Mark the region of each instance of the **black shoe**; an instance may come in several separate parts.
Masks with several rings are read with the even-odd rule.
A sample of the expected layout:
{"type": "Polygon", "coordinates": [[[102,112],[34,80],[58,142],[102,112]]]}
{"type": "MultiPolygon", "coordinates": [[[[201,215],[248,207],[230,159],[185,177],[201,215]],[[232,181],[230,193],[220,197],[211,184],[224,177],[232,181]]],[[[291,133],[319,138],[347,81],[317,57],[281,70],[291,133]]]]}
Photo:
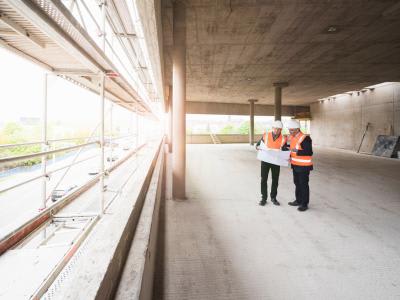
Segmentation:
{"type": "Polygon", "coordinates": [[[299,206],[297,209],[297,210],[302,212],[307,210],[308,208],[308,206],[299,206]]]}
{"type": "Polygon", "coordinates": [[[260,206],[265,206],[267,204],[267,200],[266,199],[262,199],[259,203],[260,206]]]}
{"type": "Polygon", "coordinates": [[[280,204],[278,200],[274,197],[272,199],[271,197],[271,202],[275,205],[279,206],[280,204]]]}
{"type": "Polygon", "coordinates": [[[288,205],[293,206],[300,206],[300,201],[299,203],[296,199],[295,201],[289,202],[288,201],[288,205]]]}

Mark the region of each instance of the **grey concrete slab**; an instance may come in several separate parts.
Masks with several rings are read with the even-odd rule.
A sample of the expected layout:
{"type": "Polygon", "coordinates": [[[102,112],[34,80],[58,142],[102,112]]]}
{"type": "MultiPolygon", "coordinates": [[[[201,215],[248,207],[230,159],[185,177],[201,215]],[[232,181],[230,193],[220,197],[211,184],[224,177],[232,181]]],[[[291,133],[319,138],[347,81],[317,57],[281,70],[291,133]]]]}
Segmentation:
{"type": "Polygon", "coordinates": [[[294,191],[291,172],[288,168],[281,168],[281,173],[278,197],[282,204],[279,208],[269,202],[264,208],[257,205],[260,198],[260,164],[255,158],[255,151],[248,145],[223,145],[188,145],[187,190],[188,199],[184,203],[166,199],[164,217],[160,219],[163,225],[161,241],[164,248],[158,268],[155,286],[155,299],[373,299],[400,299],[400,190],[399,161],[356,154],[351,152],[319,148],[315,149],[315,169],[311,175],[311,193],[310,210],[301,213],[286,204],[293,199],[294,191]]]}
{"type": "MultiPolygon", "coordinates": [[[[278,81],[288,81],[291,85],[283,91],[283,105],[306,105],[320,98],[382,82],[399,80],[399,5],[397,0],[377,1],[313,1],[277,0],[273,1],[247,0],[224,1],[196,0],[184,0],[187,7],[187,100],[199,102],[238,103],[246,103],[247,99],[254,98],[259,100],[259,104],[273,104],[274,89],[272,83],[278,81]]],[[[162,0],[163,14],[162,18],[165,70],[165,82],[168,86],[172,81],[172,17],[171,0],[162,0]]]]}
{"type": "Polygon", "coordinates": [[[1,256],[0,263],[0,274],[1,278],[0,285],[0,299],[31,299],[32,295],[36,291],[43,281],[56,266],[62,258],[69,248],[69,245],[63,245],[50,248],[32,249],[25,249],[11,250],[1,256]]]}

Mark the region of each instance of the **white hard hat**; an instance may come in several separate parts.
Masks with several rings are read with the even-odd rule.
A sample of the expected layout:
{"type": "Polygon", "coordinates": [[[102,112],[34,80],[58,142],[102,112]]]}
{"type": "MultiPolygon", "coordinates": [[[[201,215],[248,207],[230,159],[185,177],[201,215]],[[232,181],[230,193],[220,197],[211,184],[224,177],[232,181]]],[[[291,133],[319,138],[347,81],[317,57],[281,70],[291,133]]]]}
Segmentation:
{"type": "Polygon", "coordinates": [[[300,124],[299,121],[295,120],[296,119],[292,119],[290,120],[286,123],[286,127],[289,129],[298,129],[300,128],[300,124]]]}
{"type": "Polygon", "coordinates": [[[277,120],[273,122],[272,127],[274,128],[278,128],[282,129],[283,127],[283,125],[281,121],[279,120],[277,120]]]}

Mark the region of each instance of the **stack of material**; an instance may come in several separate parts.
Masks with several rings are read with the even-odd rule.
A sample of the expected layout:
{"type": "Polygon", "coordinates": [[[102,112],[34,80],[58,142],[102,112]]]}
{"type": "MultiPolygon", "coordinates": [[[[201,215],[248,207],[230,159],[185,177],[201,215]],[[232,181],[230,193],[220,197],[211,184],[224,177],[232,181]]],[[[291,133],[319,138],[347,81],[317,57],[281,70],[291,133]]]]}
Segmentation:
{"type": "Polygon", "coordinates": [[[399,136],[378,135],[377,139],[373,148],[372,153],[373,155],[386,157],[391,158],[399,158],[398,152],[400,152],[400,136],[399,136]]]}

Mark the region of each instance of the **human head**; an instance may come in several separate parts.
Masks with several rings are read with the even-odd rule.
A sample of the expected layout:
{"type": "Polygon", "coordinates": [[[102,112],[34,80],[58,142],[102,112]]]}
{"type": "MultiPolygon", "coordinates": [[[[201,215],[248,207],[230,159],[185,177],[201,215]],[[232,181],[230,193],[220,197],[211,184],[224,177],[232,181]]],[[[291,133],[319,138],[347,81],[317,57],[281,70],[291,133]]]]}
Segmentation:
{"type": "Polygon", "coordinates": [[[279,135],[281,133],[283,126],[282,122],[279,120],[277,120],[273,122],[272,126],[272,130],[275,135],[279,135]]]}
{"type": "Polygon", "coordinates": [[[291,135],[294,136],[300,131],[300,124],[297,120],[291,119],[291,121],[290,119],[286,125],[291,135]]]}

